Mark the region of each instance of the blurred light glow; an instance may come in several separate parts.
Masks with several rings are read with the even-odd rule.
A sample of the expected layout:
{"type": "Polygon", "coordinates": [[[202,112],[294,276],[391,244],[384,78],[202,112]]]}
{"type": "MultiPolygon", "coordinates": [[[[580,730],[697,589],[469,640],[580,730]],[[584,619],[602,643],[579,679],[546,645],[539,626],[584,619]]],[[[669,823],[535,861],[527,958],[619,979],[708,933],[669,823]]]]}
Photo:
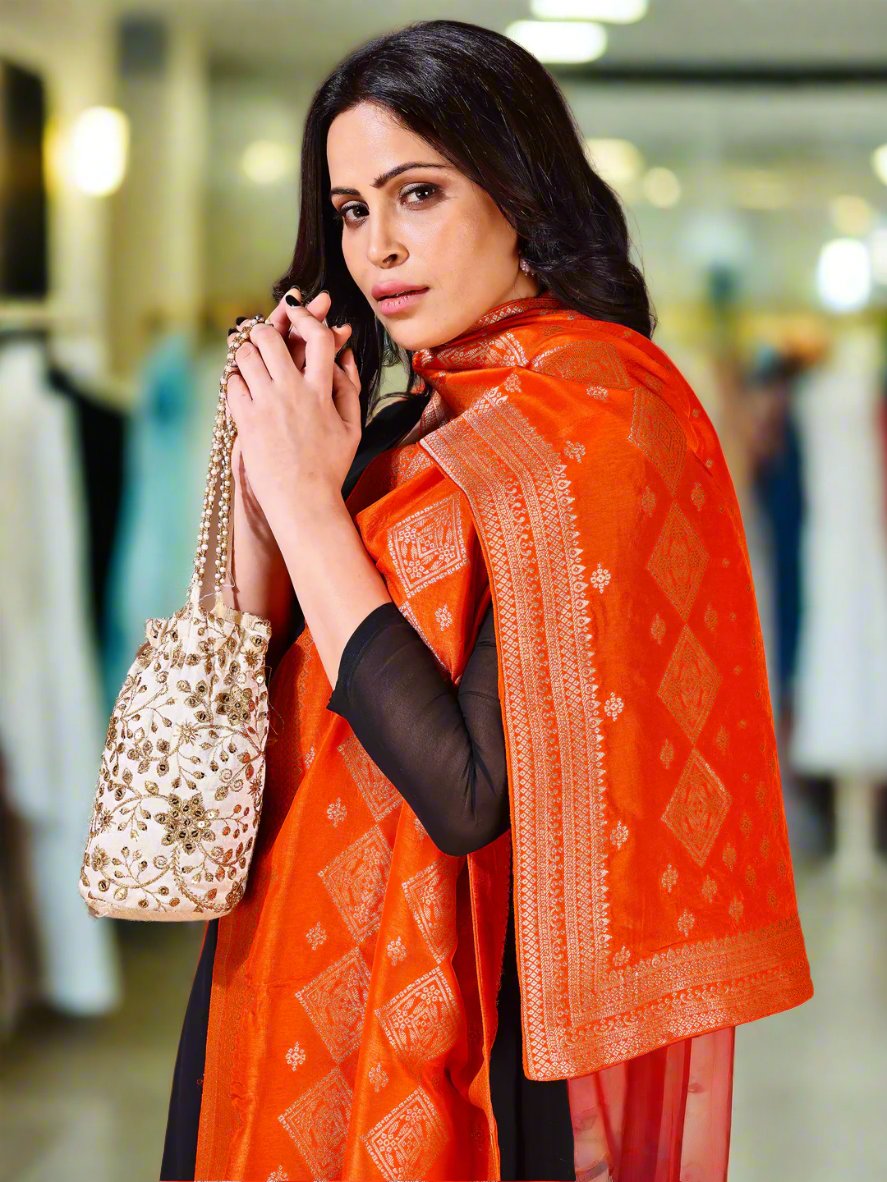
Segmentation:
{"type": "Polygon", "coordinates": [[[648,0],[531,0],[530,9],[533,16],[542,19],[555,19],[560,20],[581,19],[620,24],[634,23],[644,18],[648,12],[648,0]]]}
{"type": "Polygon", "coordinates": [[[267,140],[255,140],[246,147],[242,154],[240,164],[242,172],[249,180],[258,185],[267,185],[274,184],[292,171],[292,155],[289,147],[277,141],[267,140]]]}
{"type": "Polygon", "coordinates": [[[887,226],[880,226],[873,231],[869,238],[869,246],[872,276],[875,283],[887,286],[887,226]]]}
{"type": "Polygon", "coordinates": [[[93,196],[106,196],[118,189],[126,172],[129,144],[129,124],[126,115],[117,108],[95,106],[83,110],[73,123],[67,145],[65,170],[72,184],[83,192],[93,196]]]}
{"type": "Polygon", "coordinates": [[[817,266],[817,289],[823,305],[833,311],[854,311],[864,307],[870,298],[872,286],[871,259],[866,245],[857,239],[848,238],[830,240],[822,247],[817,266]]]}
{"type": "Polygon", "coordinates": [[[847,194],[834,197],[829,204],[829,211],[832,222],[840,234],[848,236],[866,234],[874,225],[876,217],[875,210],[867,200],[855,195],[847,194]]]}
{"type": "Polygon", "coordinates": [[[628,183],[637,179],[644,168],[644,161],[641,153],[631,141],[614,138],[588,138],[585,142],[586,151],[594,168],[608,184],[616,186],[628,183]]]}
{"type": "Polygon", "coordinates": [[[875,173],[881,182],[887,185],[887,143],[875,149],[871,157],[872,166],[875,173]]]}
{"type": "Polygon", "coordinates": [[[642,187],[647,200],[653,205],[659,208],[672,208],[680,199],[682,191],[679,179],[672,170],[662,167],[654,167],[647,170],[642,179],[642,187]]]}
{"type": "Polygon", "coordinates": [[[607,46],[607,34],[602,25],[583,21],[543,21],[519,20],[509,24],[504,31],[506,35],[524,48],[543,63],[576,63],[592,61],[602,56],[607,46]]]}
{"type": "Polygon", "coordinates": [[[768,210],[786,208],[791,202],[791,193],[785,178],[775,172],[765,169],[735,169],[731,174],[735,198],[738,205],[748,209],[768,210]]]}
{"type": "Polygon", "coordinates": [[[753,264],[755,250],[754,241],[746,222],[732,206],[694,209],[692,217],[687,217],[681,235],[680,250],[701,269],[708,270],[715,267],[732,269],[740,272],[753,264]]]}

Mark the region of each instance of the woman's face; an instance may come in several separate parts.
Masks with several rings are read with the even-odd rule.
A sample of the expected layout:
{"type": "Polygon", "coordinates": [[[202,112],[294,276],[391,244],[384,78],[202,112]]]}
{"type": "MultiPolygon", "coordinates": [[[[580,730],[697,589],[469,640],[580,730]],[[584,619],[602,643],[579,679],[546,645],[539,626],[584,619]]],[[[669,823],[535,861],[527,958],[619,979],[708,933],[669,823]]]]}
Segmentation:
{"type": "Polygon", "coordinates": [[[348,270],[387,332],[402,348],[412,351],[440,344],[461,333],[489,309],[508,300],[538,294],[540,283],[519,268],[516,233],[486,191],[464,176],[417,135],[401,126],[387,109],[364,101],[334,118],[326,140],[332,203],[342,222],[342,250],[348,270]],[[427,289],[400,306],[386,302],[372,289],[384,283],[396,290],[413,286],[427,289]]]}

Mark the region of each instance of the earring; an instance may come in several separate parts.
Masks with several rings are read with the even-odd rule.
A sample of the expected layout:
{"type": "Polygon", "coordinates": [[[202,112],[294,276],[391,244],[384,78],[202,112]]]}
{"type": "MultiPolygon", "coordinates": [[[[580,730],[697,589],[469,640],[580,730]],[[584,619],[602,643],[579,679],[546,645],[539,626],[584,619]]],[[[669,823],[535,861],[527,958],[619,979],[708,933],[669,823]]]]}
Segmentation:
{"type": "Polygon", "coordinates": [[[525,258],[521,257],[519,263],[520,269],[524,271],[527,275],[532,273],[532,268],[525,258]]]}

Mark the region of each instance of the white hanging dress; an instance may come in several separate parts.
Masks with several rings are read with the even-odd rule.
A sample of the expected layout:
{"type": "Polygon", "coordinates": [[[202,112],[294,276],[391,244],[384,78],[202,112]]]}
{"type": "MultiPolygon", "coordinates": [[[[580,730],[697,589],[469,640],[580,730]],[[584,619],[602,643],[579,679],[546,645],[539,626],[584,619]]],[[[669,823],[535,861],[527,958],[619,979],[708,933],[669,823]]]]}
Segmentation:
{"type": "Polygon", "coordinates": [[[801,620],[795,691],[795,722],[789,754],[797,771],[811,775],[858,776],[876,781],[887,778],[887,531],[884,463],[878,419],[882,365],[879,337],[873,328],[855,327],[842,330],[826,362],[799,380],[797,408],[805,477],[806,516],[801,538],[802,584],[801,620]]]}
{"type": "Polygon", "coordinates": [[[87,600],[86,511],[73,409],[44,383],[42,343],[24,338],[4,343],[0,351],[0,575],[0,734],[10,806],[26,825],[28,848],[24,861],[29,867],[41,969],[40,1000],[73,1015],[98,1015],[117,1008],[123,995],[119,958],[111,924],[91,917],[76,889],[89,826],[107,720],[101,697],[98,661],[87,600]]]}

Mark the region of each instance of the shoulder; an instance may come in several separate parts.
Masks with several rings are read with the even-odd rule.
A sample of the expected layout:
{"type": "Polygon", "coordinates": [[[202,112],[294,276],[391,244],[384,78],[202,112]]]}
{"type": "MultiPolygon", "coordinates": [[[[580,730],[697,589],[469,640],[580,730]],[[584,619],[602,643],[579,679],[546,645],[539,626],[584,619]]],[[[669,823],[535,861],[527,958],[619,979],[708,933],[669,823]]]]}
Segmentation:
{"type": "Polygon", "coordinates": [[[531,371],[573,382],[592,384],[609,389],[633,390],[639,387],[657,391],[669,385],[686,393],[687,383],[676,364],[660,346],[627,326],[595,319],[579,312],[570,311],[561,315],[526,344],[526,368],[531,371]]]}

